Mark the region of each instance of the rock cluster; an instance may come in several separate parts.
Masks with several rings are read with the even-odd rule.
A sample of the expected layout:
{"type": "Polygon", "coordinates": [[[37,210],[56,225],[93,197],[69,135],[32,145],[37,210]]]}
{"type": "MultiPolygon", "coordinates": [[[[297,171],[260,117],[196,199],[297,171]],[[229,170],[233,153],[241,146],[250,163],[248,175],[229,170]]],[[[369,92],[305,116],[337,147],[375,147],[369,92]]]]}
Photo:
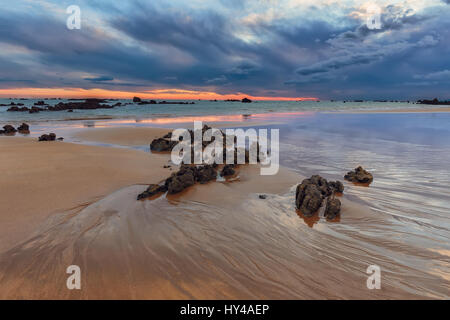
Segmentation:
{"type": "Polygon", "coordinates": [[[60,101],[57,105],[51,106],[47,105],[44,101],[39,101],[35,103],[31,108],[23,107],[18,107],[24,104],[15,104],[11,103],[11,107],[6,111],[13,112],[22,112],[37,113],[43,111],[70,111],[76,109],[86,110],[97,109],[110,109],[123,104],[119,102],[113,105],[103,104],[107,100],[99,99],[86,99],[80,102],[75,102],[71,101],[66,103],[60,101]],[[42,107],[46,106],[46,108],[42,107]]]}
{"type": "Polygon", "coordinates": [[[176,194],[197,183],[204,184],[210,181],[216,180],[218,167],[218,166],[214,164],[212,165],[182,165],[179,170],[166,179],[162,185],[152,184],[142,193],[137,196],[137,200],[139,200],[153,196],[159,193],[166,192],[169,194],[176,194]]]}
{"type": "Polygon", "coordinates": [[[309,217],[313,216],[320,208],[324,199],[328,198],[326,203],[325,216],[328,219],[334,219],[340,211],[340,200],[335,198],[334,197],[335,193],[342,193],[344,190],[344,186],[340,181],[330,182],[323,178],[317,175],[313,175],[311,178],[303,180],[302,183],[297,186],[296,191],[296,196],[295,200],[296,208],[299,209],[304,216],[309,217]]]}
{"type": "MultiPolygon", "coordinates": [[[[180,142],[178,141],[172,141],[172,133],[170,132],[162,137],[153,140],[150,145],[150,150],[156,152],[165,152],[172,151],[175,146],[180,142]]],[[[249,151],[244,148],[238,147],[236,145],[237,140],[236,136],[231,136],[235,148],[230,150],[233,151],[234,149],[234,163],[236,164],[239,156],[242,155],[243,159],[245,163],[249,163],[250,159],[250,155],[249,151]]],[[[227,151],[226,143],[228,139],[226,134],[222,131],[220,131],[223,138],[223,144],[224,144],[222,152],[223,162],[226,162],[227,151]]],[[[193,130],[188,130],[190,134],[191,141],[190,142],[192,147],[191,152],[191,159],[193,162],[194,156],[195,143],[194,139],[195,133],[193,130]]],[[[215,137],[213,135],[210,141],[206,141],[202,140],[201,145],[202,150],[210,144],[214,142],[215,137]]],[[[211,129],[211,127],[204,125],[201,130],[201,136],[203,136],[207,130],[211,129]]],[[[257,145],[257,161],[261,160],[260,159],[259,152],[259,145],[257,145]]],[[[233,167],[226,167],[225,170],[229,170],[233,167]]],[[[180,137],[179,141],[182,141],[182,137],[180,137]]]]}
{"type": "Polygon", "coordinates": [[[418,100],[417,103],[419,104],[436,105],[450,105],[450,101],[440,101],[436,98],[432,100],[425,100],[427,99],[422,100],[418,100]]]}
{"type": "Polygon", "coordinates": [[[244,98],[240,101],[243,103],[250,103],[253,101],[247,98],[244,98]]]}
{"type": "Polygon", "coordinates": [[[136,103],[140,105],[155,104],[196,104],[193,102],[189,102],[171,101],[164,101],[156,102],[155,100],[145,101],[138,97],[133,97],[133,103],[136,103]]]}
{"type": "Polygon", "coordinates": [[[344,177],[345,180],[356,183],[370,184],[373,180],[373,175],[360,166],[353,171],[348,172],[344,177]]]}

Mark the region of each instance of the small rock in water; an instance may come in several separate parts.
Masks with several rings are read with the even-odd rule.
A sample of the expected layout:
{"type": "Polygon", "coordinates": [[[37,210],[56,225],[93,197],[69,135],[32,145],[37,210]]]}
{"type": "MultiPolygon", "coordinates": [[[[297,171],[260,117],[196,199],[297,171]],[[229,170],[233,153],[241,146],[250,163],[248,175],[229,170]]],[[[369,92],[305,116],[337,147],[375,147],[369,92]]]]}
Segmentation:
{"type": "Polygon", "coordinates": [[[2,128],[4,129],[3,132],[7,134],[9,134],[17,132],[17,131],[13,126],[9,125],[6,125],[2,128]]]}
{"type": "Polygon", "coordinates": [[[49,133],[51,134],[44,134],[40,136],[38,141],[55,141],[56,139],[56,135],[53,133],[49,133]]]}
{"type": "Polygon", "coordinates": [[[29,125],[25,123],[21,123],[23,124],[21,125],[17,128],[18,132],[24,134],[28,134],[30,133],[29,129],[29,125]]]}
{"type": "Polygon", "coordinates": [[[268,197],[266,195],[262,194],[260,196],[259,194],[259,199],[265,199],[268,197]]]}
{"type": "Polygon", "coordinates": [[[353,171],[348,172],[344,177],[345,180],[352,182],[362,183],[366,183],[370,184],[373,180],[373,175],[364,169],[360,166],[353,171]]]}
{"type": "Polygon", "coordinates": [[[325,212],[324,214],[327,220],[332,220],[340,213],[341,207],[341,203],[339,199],[335,198],[328,198],[326,204],[325,212]]]}
{"type": "Polygon", "coordinates": [[[57,138],[58,141],[63,141],[65,139],[62,137],[57,138]]]}

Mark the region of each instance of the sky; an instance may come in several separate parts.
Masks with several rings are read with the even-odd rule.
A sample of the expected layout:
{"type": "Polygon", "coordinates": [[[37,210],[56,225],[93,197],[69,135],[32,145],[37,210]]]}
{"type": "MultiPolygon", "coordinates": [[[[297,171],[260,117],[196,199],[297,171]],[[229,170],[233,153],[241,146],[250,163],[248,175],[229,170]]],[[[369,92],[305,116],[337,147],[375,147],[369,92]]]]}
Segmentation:
{"type": "Polygon", "coordinates": [[[450,0],[355,1],[351,0],[175,0],[128,1],[82,0],[57,1],[43,0],[0,0],[0,97],[97,97],[128,98],[136,95],[146,98],[179,99],[211,99],[251,97],[255,99],[299,99],[303,98],[332,99],[408,99],[431,98],[450,99],[450,0]],[[71,4],[80,7],[81,28],[70,30],[67,26],[67,20],[71,15],[65,11],[71,4]]]}

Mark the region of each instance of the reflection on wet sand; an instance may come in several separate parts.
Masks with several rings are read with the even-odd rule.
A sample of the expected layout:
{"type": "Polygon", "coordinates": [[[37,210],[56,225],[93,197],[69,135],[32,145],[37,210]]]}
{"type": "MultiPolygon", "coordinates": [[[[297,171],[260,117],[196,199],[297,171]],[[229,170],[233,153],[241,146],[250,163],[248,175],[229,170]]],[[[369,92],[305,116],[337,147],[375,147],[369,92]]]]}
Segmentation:
{"type": "Polygon", "coordinates": [[[136,197],[146,186],[132,186],[121,189],[99,200],[52,217],[27,240],[4,252],[0,257],[0,298],[54,298],[207,299],[235,298],[252,299],[383,299],[432,298],[448,299],[450,290],[450,240],[448,176],[449,149],[445,142],[447,122],[439,129],[439,123],[433,123],[432,139],[427,139],[427,129],[418,129],[427,119],[394,121],[390,118],[369,121],[363,116],[345,116],[335,119],[319,117],[301,118],[282,128],[281,160],[284,165],[306,176],[317,174],[333,180],[340,179],[350,169],[362,164],[374,173],[375,181],[368,187],[345,182],[341,215],[336,221],[323,219],[323,208],[314,217],[306,218],[296,211],[294,203],[295,185],[303,179],[291,171],[283,173],[279,179],[271,177],[265,180],[253,173],[240,172],[239,179],[233,183],[219,182],[197,185],[174,197],[161,196],[145,201],[136,201],[136,197]],[[82,273],[82,291],[66,290],[66,267],[73,264],[80,265],[82,273]],[[367,268],[370,264],[381,267],[381,290],[370,290],[366,288],[367,268]],[[386,122],[393,121],[389,127],[392,132],[385,128],[386,122]],[[380,127],[370,128],[376,121],[380,127]],[[258,198],[261,193],[266,195],[265,199],[258,198]]]}
{"type": "Polygon", "coordinates": [[[343,198],[343,209],[341,223],[330,223],[316,217],[314,228],[297,215],[293,202],[294,188],[281,195],[271,194],[263,201],[254,194],[245,194],[238,190],[224,201],[217,201],[223,191],[234,187],[224,183],[213,183],[194,187],[183,195],[169,201],[165,196],[145,201],[136,201],[134,197],[146,187],[133,186],[118,191],[99,201],[52,219],[29,240],[3,254],[0,258],[1,298],[79,298],[192,299],[248,298],[252,299],[345,298],[364,299],[387,298],[445,298],[448,293],[438,273],[440,269],[433,265],[433,272],[427,272],[432,266],[430,260],[442,258],[441,253],[425,251],[415,253],[419,262],[429,264],[428,269],[416,264],[408,266],[401,257],[406,252],[416,248],[408,248],[401,238],[387,236],[395,221],[383,219],[365,207],[343,198]],[[68,291],[65,286],[67,275],[64,271],[68,265],[79,265],[82,271],[82,291],[68,291]],[[383,279],[381,290],[367,290],[365,269],[372,264],[382,265],[383,279]]]}

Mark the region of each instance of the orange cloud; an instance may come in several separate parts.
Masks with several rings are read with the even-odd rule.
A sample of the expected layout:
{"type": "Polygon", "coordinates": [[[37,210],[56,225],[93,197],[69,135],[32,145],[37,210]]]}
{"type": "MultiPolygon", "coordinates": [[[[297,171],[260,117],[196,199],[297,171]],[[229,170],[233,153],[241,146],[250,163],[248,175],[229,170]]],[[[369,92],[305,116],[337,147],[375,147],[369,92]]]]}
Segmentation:
{"type": "Polygon", "coordinates": [[[177,89],[161,89],[136,92],[108,90],[95,88],[96,89],[68,88],[12,88],[8,89],[0,89],[0,97],[7,98],[96,98],[131,99],[134,95],[146,99],[163,99],[170,100],[174,99],[193,100],[211,100],[240,99],[247,97],[253,100],[270,101],[270,100],[285,101],[312,100],[319,100],[314,97],[277,97],[253,96],[242,93],[230,94],[220,94],[215,92],[177,89]]]}

